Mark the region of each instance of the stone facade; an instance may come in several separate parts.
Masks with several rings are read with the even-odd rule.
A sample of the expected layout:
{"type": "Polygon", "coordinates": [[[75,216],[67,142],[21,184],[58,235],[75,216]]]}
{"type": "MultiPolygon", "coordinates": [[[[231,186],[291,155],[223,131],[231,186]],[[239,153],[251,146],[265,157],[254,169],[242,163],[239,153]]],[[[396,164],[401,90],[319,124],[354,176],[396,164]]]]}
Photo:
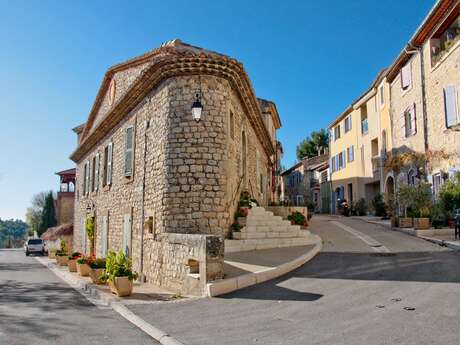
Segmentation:
{"type": "Polygon", "coordinates": [[[95,249],[98,255],[105,255],[107,249],[119,251],[129,249],[135,270],[141,273],[148,281],[186,293],[201,291],[206,280],[222,277],[222,257],[210,253],[223,251],[223,240],[232,222],[240,192],[247,189],[263,206],[270,201],[270,180],[274,150],[270,136],[264,124],[260,108],[241,64],[224,56],[184,44],[176,40],[141,57],[116,66],[107,73],[85,128],[80,136],[79,145],[72,157],[77,163],[77,189],[75,207],[75,225],[74,248],[88,252],[89,244],[85,234],[85,220],[88,216],[95,217],[96,227],[95,249]],[[96,182],[89,192],[85,193],[85,164],[92,162],[98,153],[100,158],[98,173],[92,173],[96,182]],[[188,260],[197,260],[208,272],[198,288],[185,277],[194,271],[188,260]],[[133,128],[133,170],[130,177],[125,175],[127,128],[133,128]],[[203,110],[201,121],[193,121],[190,108],[199,89],[203,110]],[[112,146],[111,182],[104,186],[106,147],[112,146]],[[215,244],[208,246],[203,244],[207,241],[215,244]]]}

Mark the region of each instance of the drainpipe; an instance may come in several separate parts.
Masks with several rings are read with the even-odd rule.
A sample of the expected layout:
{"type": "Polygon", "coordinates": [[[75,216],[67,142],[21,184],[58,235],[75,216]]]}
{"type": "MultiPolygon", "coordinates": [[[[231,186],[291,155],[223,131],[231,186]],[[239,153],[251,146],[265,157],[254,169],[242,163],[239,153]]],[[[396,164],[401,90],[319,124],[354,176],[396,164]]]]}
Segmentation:
{"type": "MultiPolygon", "coordinates": [[[[422,110],[423,126],[424,142],[424,146],[425,154],[429,151],[428,136],[428,126],[427,121],[428,113],[427,115],[426,85],[424,65],[424,61],[423,46],[413,46],[409,45],[407,46],[413,48],[412,50],[408,50],[407,47],[405,49],[406,53],[413,54],[418,53],[420,57],[421,79],[422,103],[422,110]]],[[[427,166],[427,162],[425,162],[425,172],[427,173],[427,166]]],[[[427,181],[427,175],[425,173],[425,181],[427,181]]]]}
{"type": "Polygon", "coordinates": [[[144,203],[145,203],[146,169],[146,165],[147,143],[147,131],[150,126],[150,121],[146,120],[144,123],[145,128],[144,131],[144,141],[143,164],[143,171],[142,184],[141,207],[141,241],[140,264],[140,274],[139,279],[141,282],[145,282],[145,276],[143,272],[144,264],[144,233],[145,211],[145,207],[144,203]]]}

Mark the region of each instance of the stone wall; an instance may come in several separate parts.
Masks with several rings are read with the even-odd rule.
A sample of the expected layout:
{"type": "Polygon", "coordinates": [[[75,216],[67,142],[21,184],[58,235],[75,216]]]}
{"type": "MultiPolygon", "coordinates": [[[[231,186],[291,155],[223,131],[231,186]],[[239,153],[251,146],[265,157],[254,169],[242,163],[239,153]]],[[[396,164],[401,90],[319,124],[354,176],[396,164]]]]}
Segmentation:
{"type": "Polygon", "coordinates": [[[432,67],[430,53],[430,44],[428,40],[423,49],[425,60],[424,66],[427,103],[428,146],[431,151],[443,151],[450,156],[443,159],[436,157],[432,160],[432,172],[435,173],[442,169],[446,171],[452,167],[460,165],[460,152],[458,144],[460,141],[460,131],[447,128],[445,119],[444,88],[449,85],[456,85],[458,91],[460,88],[460,74],[458,72],[460,57],[460,45],[452,49],[446,57],[440,62],[432,67]]]}
{"type": "Polygon", "coordinates": [[[223,238],[231,225],[239,194],[238,183],[241,178],[241,134],[244,129],[247,136],[246,180],[242,187],[252,190],[262,204],[267,204],[267,193],[262,194],[257,188],[257,172],[267,175],[269,160],[244,112],[240,101],[226,79],[210,76],[183,76],[169,78],[160,84],[98,144],[77,163],[76,176],[78,183],[76,191],[74,245],[76,250],[88,251],[89,246],[84,229],[84,222],[88,215],[96,217],[96,253],[102,253],[102,218],[108,216],[108,248],[117,251],[122,250],[124,214],[131,216],[133,267],[139,272],[142,268],[147,280],[182,292],[186,287],[184,259],[193,248],[188,245],[170,243],[167,233],[197,234],[213,234],[223,238]],[[83,167],[98,151],[103,157],[104,149],[110,142],[113,143],[113,161],[112,184],[103,188],[101,183],[104,172],[100,169],[99,189],[88,196],[82,196],[83,167]],[[135,137],[134,158],[134,172],[131,178],[124,177],[124,165],[125,131],[128,126],[134,126],[135,137]],[[191,107],[196,93],[201,87],[203,108],[202,121],[196,123],[191,117],[191,107]],[[233,139],[229,132],[229,119],[230,109],[235,117],[233,139]],[[150,216],[154,226],[149,230],[143,225],[150,216]],[[257,169],[257,155],[260,159],[257,169]]]}

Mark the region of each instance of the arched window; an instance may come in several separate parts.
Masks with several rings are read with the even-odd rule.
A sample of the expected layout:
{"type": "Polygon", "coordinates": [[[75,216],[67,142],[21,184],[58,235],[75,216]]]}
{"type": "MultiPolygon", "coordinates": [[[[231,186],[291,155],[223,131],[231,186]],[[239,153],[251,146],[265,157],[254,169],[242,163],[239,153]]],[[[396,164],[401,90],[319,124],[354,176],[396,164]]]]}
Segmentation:
{"type": "Polygon", "coordinates": [[[408,184],[411,185],[415,185],[416,179],[416,174],[414,169],[411,169],[408,173],[408,184]]]}

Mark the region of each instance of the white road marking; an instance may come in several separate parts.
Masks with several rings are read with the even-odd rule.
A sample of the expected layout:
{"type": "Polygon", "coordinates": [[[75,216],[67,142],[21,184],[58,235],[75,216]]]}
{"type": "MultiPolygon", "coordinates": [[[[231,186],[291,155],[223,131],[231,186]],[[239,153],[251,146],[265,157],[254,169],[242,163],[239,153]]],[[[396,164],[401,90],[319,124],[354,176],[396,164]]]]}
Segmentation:
{"type": "Polygon", "coordinates": [[[386,247],[382,245],[382,244],[371,237],[351,227],[341,223],[337,221],[331,221],[333,224],[348,232],[357,237],[364,242],[375,251],[381,253],[388,253],[391,251],[386,247]]]}

